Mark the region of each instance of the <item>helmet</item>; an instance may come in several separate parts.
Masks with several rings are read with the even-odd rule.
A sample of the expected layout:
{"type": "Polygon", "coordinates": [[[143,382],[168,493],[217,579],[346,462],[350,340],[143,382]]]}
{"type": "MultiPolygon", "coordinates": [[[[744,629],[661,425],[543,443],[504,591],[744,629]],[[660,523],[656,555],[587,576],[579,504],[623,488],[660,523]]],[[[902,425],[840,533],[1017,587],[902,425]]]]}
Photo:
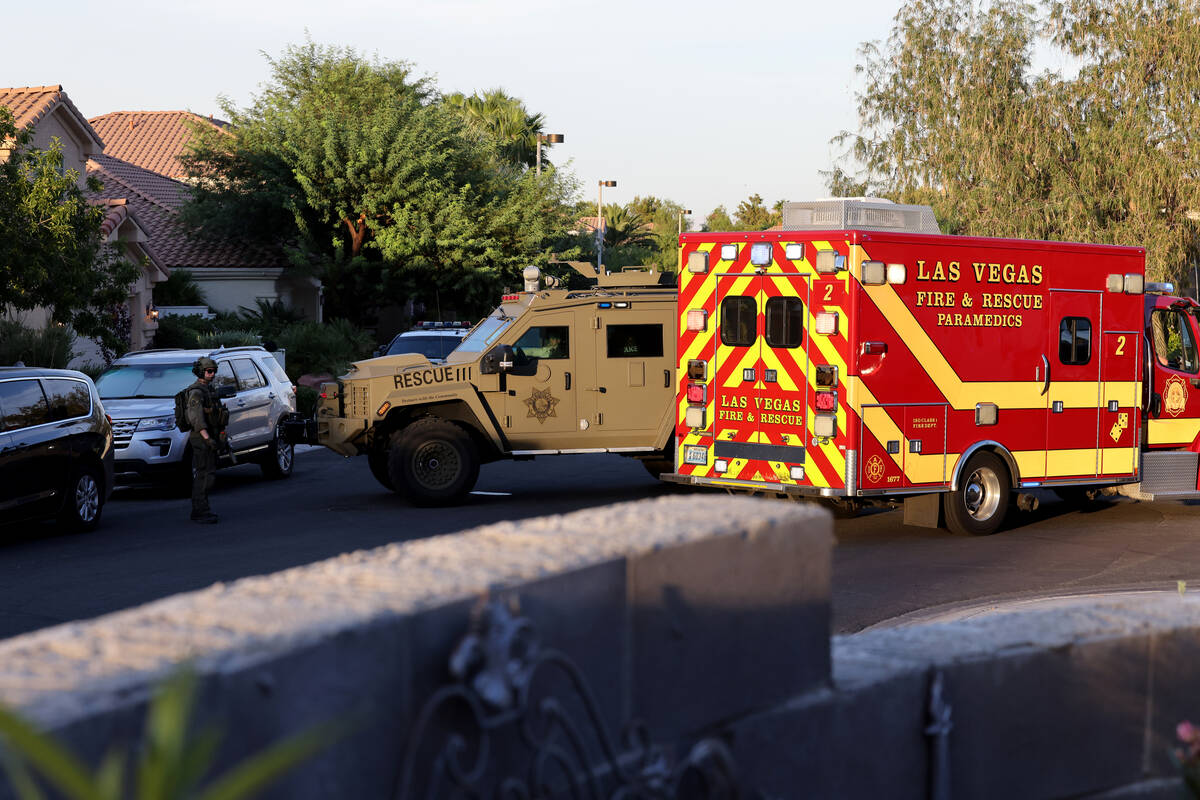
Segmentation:
{"type": "Polygon", "coordinates": [[[205,356],[197,359],[192,366],[192,372],[198,377],[202,377],[206,369],[217,370],[217,363],[211,358],[205,356]]]}

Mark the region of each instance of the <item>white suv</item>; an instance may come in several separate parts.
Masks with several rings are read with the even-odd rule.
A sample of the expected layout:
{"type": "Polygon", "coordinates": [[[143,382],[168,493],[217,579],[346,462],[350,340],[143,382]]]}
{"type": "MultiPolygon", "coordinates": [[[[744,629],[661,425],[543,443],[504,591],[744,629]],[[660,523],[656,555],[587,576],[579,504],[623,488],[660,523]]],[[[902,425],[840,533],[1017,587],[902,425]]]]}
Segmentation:
{"type": "Polygon", "coordinates": [[[191,365],[203,355],[215,360],[219,369],[213,384],[229,412],[228,440],[232,454],[217,459],[220,467],[254,460],[268,477],[281,478],[292,474],[295,448],[281,437],[282,422],[296,410],[296,389],[275,357],[259,345],[208,350],[162,349],[131,352],[116,360],[95,382],[112,424],[115,444],[115,468],[117,483],[139,482],[159,477],[191,482],[191,458],[187,433],[176,429],[174,415],[174,396],[195,380],[191,365]]]}

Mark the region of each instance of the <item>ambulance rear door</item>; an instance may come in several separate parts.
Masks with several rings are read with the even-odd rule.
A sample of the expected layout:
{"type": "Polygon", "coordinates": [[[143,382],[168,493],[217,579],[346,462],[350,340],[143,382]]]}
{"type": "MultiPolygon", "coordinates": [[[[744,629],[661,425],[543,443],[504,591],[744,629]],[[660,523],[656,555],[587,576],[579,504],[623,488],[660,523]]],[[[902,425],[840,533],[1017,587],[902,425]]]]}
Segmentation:
{"type": "MultiPolygon", "coordinates": [[[[716,349],[714,361],[714,458],[729,460],[728,478],[772,483],[795,482],[803,478],[808,410],[808,320],[809,280],[805,274],[756,273],[716,275],[716,349]]],[[[752,247],[779,247],[774,243],[754,243],[752,247]]]]}

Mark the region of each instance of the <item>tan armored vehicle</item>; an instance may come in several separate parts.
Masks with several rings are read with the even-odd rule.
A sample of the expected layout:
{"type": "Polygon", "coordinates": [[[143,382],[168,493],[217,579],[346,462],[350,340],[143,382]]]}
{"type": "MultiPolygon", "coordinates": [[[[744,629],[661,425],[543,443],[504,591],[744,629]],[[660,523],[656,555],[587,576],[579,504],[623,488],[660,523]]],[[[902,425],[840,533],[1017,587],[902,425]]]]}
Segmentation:
{"type": "Polygon", "coordinates": [[[366,455],[372,474],[385,486],[421,505],[451,503],[474,488],[480,464],[503,458],[524,459],[542,455],[609,452],[639,458],[653,475],[672,470],[675,411],[676,276],[643,268],[596,276],[592,265],[571,264],[595,282],[586,290],[566,290],[549,277],[544,288],[537,267],[525,268],[525,292],[503,296],[500,307],[474,327],[442,365],[416,354],[389,356],[356,362],[340,380],[323,385],[315,418],[317,442],[345,456],[366,455]]]}

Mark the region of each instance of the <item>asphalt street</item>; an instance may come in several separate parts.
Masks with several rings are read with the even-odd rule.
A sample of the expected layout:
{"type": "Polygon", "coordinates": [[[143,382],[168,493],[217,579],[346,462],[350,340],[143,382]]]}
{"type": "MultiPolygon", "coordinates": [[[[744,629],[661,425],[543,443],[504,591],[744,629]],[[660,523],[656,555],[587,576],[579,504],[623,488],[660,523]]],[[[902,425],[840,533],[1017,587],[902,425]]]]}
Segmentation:
{"type": "MultiPolygon", "coordinates": [[[[454,532],[479,525],[690,491],[653,480],[636,461],[607,455],[549,457],[527,462],[500,462],[483,467],[476,492],[461,507],[416,509],[374,482],[363,459],[344,459],[322,448],[298,454],[296,474],[283,481],[267,481],[253,464],[221,471],[211,500],[222,521],[213,527],[189,522],[189,500],[155,488],[120,489],[106,507],[100,529],[89,534],[64,534],[48,524],[0,527],[0,638],[64,622],[97,616],[169,595],[399,541],[454,532]]],[[[1122,590],[1176,591],[1178,580],[1188,581],[1191,591],[1200,590],[1200,504],[1101,502],[1084,509],[1070,508],[1045,492],[1041,509],[1032,513],[1012,512],[1007,528],[992,537],[955,537],[941,530],[904,527],[900,511],[869,512],[835,523],[838,544],[834,551],[833,629],[843,633],[1048,596],[1122,590]]]]}

